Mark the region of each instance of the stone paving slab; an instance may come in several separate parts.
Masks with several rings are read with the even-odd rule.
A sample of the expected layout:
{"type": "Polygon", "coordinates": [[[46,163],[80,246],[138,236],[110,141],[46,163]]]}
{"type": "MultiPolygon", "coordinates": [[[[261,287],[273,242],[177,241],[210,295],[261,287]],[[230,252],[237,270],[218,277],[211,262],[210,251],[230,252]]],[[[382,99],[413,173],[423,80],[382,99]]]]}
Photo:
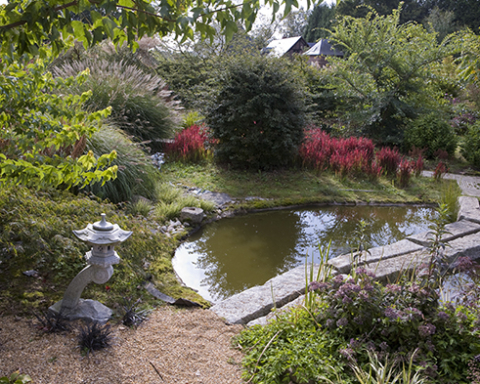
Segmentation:
{"type": "MultiPolygon", "coordinates": [[[[295,299],[305,292],[305,266],[301,265],[285,273],[271,279],[261,286],[257,286],[236,294],[217,304],[211,307],[211,310],[231,324],[245,324],[257,318],[262,317],[268,314],[274,306],[281,307],[295,299]]],[[[315,273],[319,270],[317,266],[315,273]]]]}
{"type": "MultiPolygon", "coordinates": [[[[422,250],[423,246],[405,239],[392,244],[368,249],[368,252],[364,252],[361,257],[357,261],[357,265],[361,266],[365,264],[376,262],[409,253],[422,250]]],[[[347,274],[351,271],[352,257],[350,253],[333,258],[328,261],[329,265],[333,266],[338,272],[347,274]]]]}
{"type": "Polygon", "coordinates": [[[473,222],[480,223],[480,208],[478,198],[465,196],[460,196],[458,200],[459,206],[459,211],[457,217],[457,221],[464,220],[472,221],[473,222]]]}
{"type": "Polygon", "coordinates": [[[468,257],[474,260],[480,259],[480,234],[475,234],[459,238],[449,242],[445,250],[447,257],[450,262],[454,262],[460,257],[468,257]]]}
{"type": "Polygon", "coordinates": [[[422,265],[428,263],[430,257],[426,251],[422,250],[392,258],[369,264],[364,267],[368,272],[375,273],[376,279],[384,283],[391,283],[395,282],[401,273],[410,273],[417,269],[422,265]]]}
{"type": "MultiPolygon", "coordinates": [[[[465,220],[461,220],[447,225],[444,227],[447,232],[442,239],[445,243],[461,237],[480,232],[480,224],[465,220]]],[[[408,237],[407,240],[408,240],[426,247],[430,246],[432,240],[432,234],[429,232],[422,232],[422,233],[408,237]]]]}

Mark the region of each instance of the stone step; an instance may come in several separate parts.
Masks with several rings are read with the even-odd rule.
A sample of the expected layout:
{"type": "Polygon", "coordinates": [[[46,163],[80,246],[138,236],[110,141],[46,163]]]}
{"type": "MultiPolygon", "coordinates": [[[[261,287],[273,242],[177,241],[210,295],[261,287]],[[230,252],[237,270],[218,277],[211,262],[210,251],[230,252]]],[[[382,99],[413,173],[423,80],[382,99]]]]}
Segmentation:
{"type": "MultiPolygon", "coordinates": [[[[253,320],[267,315],[275,307],[279,308],[292,301],[301,295],[305,293],[306,280],[305,279],[305,265],[302,265],[269,280],[264,285],[254,287],[234,295],[219,303],[211,307],[211,310],[224,319],[230,324],[246,324],[253,320]]],[[[316,276],[319,267],[315,265],[314,276],[316,276]]]]}

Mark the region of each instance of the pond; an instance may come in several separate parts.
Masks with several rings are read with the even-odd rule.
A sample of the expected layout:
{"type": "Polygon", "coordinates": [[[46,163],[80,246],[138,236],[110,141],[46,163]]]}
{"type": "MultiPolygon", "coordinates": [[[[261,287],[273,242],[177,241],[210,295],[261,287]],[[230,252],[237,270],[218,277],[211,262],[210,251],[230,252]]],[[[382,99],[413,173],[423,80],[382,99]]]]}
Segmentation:
{"type": "Polygon", "coordinates": [[[197,290],[204,298],[214,303],[256,285],[262,285],[271,278],[304,263],[307,254],[310,262],[313,257],[317,263],[320,257],[318,249],[319,244],[327,245],[331,241],[330,258],[347,253],[357,246],[362,221],[366,224],[364,234],[364,243],[369,247],[381,246],[398,241],[408,236],[428,230],[429,221],[435,213],[433,208],[418,207],[346,206],[331,206],[329,207],[308,207],[300,209],[278,210],[226,218],[206,226],[185,241],[177,250],[173,259],[173,265],[176,272],[186,285],[197,290]]]}

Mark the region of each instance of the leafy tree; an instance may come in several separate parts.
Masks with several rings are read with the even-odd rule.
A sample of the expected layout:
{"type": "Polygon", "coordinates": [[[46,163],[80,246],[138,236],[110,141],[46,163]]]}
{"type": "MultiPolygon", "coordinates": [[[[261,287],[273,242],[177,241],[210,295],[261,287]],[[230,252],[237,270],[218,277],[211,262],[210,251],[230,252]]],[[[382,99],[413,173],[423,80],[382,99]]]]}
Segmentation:
{"type": "Polygon", "coordinates": [[[283,21],[281,27],[281,31],[284,38],[292,37],[301,36],[303,35],[307,24],[308,14],[302,7],[297,11],[293,11],[288,14],[283,21]]]}
{"type": "Polygon", "coordinates": [[[263,57],[254,57],[249,59],[241,58],[230,62],[220,81],[220,90],[207,116],[207,122],[212,129],[214,138],[218,140],[215,156],[220,161],[236,167],[259,169],[270,169],[289,164],[294,157],[303,139],[303,131],[305,120],[303,88],[299,84],[289,66],[289,62],[282,59],[263,57]]]}
{"type": "Polygon", "coordinates": [[[453,20],[454,23],[460,26],[465,26],[471,29],[474,33],[479,34],[480,32],[480,9],[478,0],[427,0],[428,7],[431,9],[438,7],[442,11],[449,11],[453,12],[455,16],[453,20]]]}
{"type": "Polygon", "coordinates": [[[402,24],[410,21],[414,21],[419,23],[427,16],[429,9],[422,2],[415,0],[387,0],[383,1],[367,0],[345,0],[338,2],[336,9],[336,14],[337,18],[345,16],[349,16],[359,18],[365,18],[372,10],[382,16],[390,15],[394,10],[398,9],[402,2],[402,12],[399,21],[402,24]]]}
{"type": "Polygon", "coordinates": [[[88,73],[84,71],[76,78],[71,77],[67,79],[54,78],[47,72],[44,64],[40,59],[27,64],[15,63],[4,65],[0,78],[0,149],[0,184],[7,182],[36,186],[85,185],[102,180],[106,181],[115,177],[117,168],[113,167],[105,169],[109,162],[115,158],[115,152],[96,158],[92,151],[83,156],[85,145],[85,138],[90,137],[98,127],[100,120],[108,115],[109,109],[86,114],[81,107],[91,94],[86,92],[78,96],[55,94],[61,87],[83,82],[88,73]]]}
{"type": "Polygon", "coordinates": [[[326,38],[329,36],[328,30],[332,28],[334,23],[335,17],[335,4],[327,5],[323,3],[314,8],[308,17],[307,24],[303,35],[306,41],[311,42],[315,42],[321,39],[326,38]]]}
{"type": "MultiPolygon", "coordinates": [[[[115,153],[96,159],[92,152],[81,157],[77,154],[86,138],[91,137],[100,118],[105,116],[107,112],[86,113],[80,110],[81,104],[87,101],[89,94],[65,97],[56,96],[55,91],[63,80],[53,79],[46,69],[46,65],[72,43],[74,38],[88,48],[107,38],[111,39],[117,48],[126,44],[134,50],[138,47],[137,41],[144,36],[175,34],[181,40],[193,38],[196,31],[203,38],[213,38],[215,30],[212,24],[215,20],[228,41],[238,29],[237,21],[243,21],[249,30],[260,7],[260,2],[245,1],[237,4],[230,0],[191,0],[176,2],[162,0],[155,4],[147,0],[111,0],[87,1],[73,0],[67,3],[60,0],[33,1],[27,0],[15,0],[0,6],[0,117],[2,153],[0,157],[0,183],[10,182],[40,185],[82,185],[115,177],[115,168],[104,169],[115,153]],[[76,15],[85,15],[82,22],[76,15]],[[74,148],[73,152],[66,151],[70,147],[74,148]]],[[[291,11],[292,5],[297,6],[296,1],[285,0],[285,15],[291,11]]],[[[277,0],[264,0],[276,10],[281,6],[277,0]]]]}
{"type": "Polygon", "coordinates": [[[437,45],[435,34],[430,34],[420,25],[409,23],[400,25],[400,8],[387,16],[376,16],[371,12],[364,18],[344,17],[332,33],[331,40],[338,44],[341,50],[347,54],[345,59],[332,60],[331,81],[338,98],[343,99],[344,111],[352,129],[384,143],[397,144],[401,142],[405,122],[411,118],[439,107],[438,99],[442,97],[431,77],[432,64],[439,62],[445,57],[454,53],[459,48],[448,39],[437,45]]]}
{"type": "Polygon", "coordinates": [[[451,11],[442,11],[436,6],[425,19],[424,23],[427,30],[437,33],[437,41],[440,43],[447,35],[456,31],[457,27],[453,21],[455,17],[454,13],[451,11]]]}

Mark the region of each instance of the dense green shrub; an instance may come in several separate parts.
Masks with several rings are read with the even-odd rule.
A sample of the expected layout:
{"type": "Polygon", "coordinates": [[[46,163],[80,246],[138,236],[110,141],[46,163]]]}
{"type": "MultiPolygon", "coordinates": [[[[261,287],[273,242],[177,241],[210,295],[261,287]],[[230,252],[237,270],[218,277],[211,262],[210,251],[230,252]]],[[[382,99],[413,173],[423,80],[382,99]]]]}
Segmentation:
{"type": "Polygon", "coordinates": [[[476,123],[469,126],[466,133],[464,142],[462,143],[462,147],[461,152],[465,159],[473,165],[478,167],[480,164],[480,121],[477,121],[476,123]]]}
{"type": "Polygon", "coordinates": [[[207,122],[218,142],[215,155],[218,160],[236,167],[242,167],[256,169],[270,169],[291,163],[303,139],[303,130],[305,123],[305,108],[303,88],[284,60],[262,57],[236,59],[230,62],[220,82],[220,90],[216,97],[214,105],[207,113],[207,122]]]}
{"type": "Polygon", "coordinates": [[[406,130],[405,134],[404,143],[407,150],[413,147],[426,149],[424,153],[427,158],[434,158],[439,150],[445,151],[450,155],[454,154],[457,144],[457,138],[451,126],[437,114],[431,113],[414,120],[410,127],[406,130]]]}
{"type": "Polygon", "coordinates": [[[139,195],[149,198],[154,198],[154,192],[157,176],[157,172],[150,159],[137,144],[132,142],[121,130],[112,126],[104,125],[86,142],[86,149],[92,151],[96,155],[114,150],[117,152],[117,158],[111,163],[118,166],[117,178],[103,184],[99,183],[86,186],[85,189],[104,199],[108,199],[112,202],[116,203],[124,201],[131,201],[134,195],[139,195]]]}
{"type": "Polygon", "coordinates": [[[176,124],[175,119],[176,102],[171,100],[171,92],[167,90],[166,84],[159,76],[148,73],[134,65],[128,64],[124,61],[114,62],[103,59],[86,59],[79,61],[75,61],[61,65],[53,70],[56,76],[66,77],[75,75],[88,68],[91,74],[84,83],[80,85],[75,84],[66,88],[67,93],[78,94],[91,90],[92,96],[85,105],[88,110],[100,110],[111,106],[112,110],[109,120],[128,134],[133,136],[141,141],[170,137],[172,131],[176,124]]]}

